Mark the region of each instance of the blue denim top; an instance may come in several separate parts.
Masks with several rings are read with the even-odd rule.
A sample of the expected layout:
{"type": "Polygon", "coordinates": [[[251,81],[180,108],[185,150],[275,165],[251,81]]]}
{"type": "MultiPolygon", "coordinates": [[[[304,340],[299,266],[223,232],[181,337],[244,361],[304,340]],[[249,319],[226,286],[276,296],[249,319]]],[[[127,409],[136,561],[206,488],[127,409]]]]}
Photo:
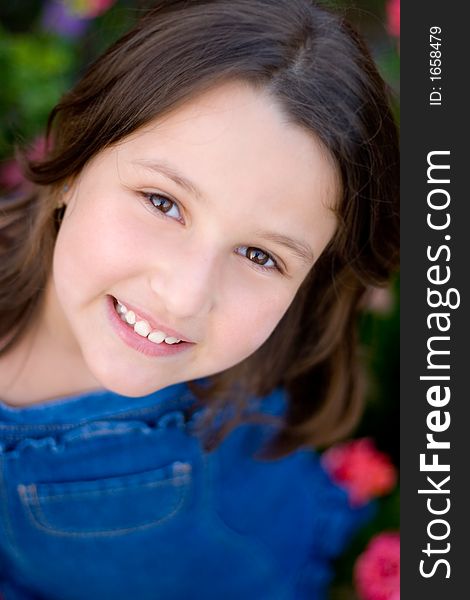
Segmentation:
{"type": "MultiPolygon", "coordinates": [[[[196,400],[184,382],[136,399],[103,390],[16,409],[0,402],[0,596],[7,600],[122,600],[134,597],[140,600],[236,599],[271,600],[324,600],[332,575],[331,560],[341,552],[357,528],[370,516],[370,507],[351,509],[344,491],[331,482],[313,450],[299,450],[282,459],[266,462],[252,456],[275,431],[272,425],[246,424],[238,426],[212,453],[205,452],[196,428],[202,409],[188,419],[186,410],[196,400]]],[[[252,398],[252,409],[278,415],[285,410],[286,396],[279,388],[266,398],[252,398]]]]}

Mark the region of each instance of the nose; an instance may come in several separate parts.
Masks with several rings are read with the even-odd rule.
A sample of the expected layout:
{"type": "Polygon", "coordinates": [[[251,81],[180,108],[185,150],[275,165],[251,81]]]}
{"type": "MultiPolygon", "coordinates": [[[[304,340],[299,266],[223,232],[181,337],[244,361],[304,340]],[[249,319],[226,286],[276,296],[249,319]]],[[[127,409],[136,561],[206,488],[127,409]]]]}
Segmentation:
{"type": "Polygon", "coordinates": [[[160,252],[153,265],[150,281],[150,285],[154,294],[158,296],[159,303],[165,308],[167,313],[176,319],[199,317],[206,315],[212,308],[215,302],[218,285],[220,261],[215,251],[207,246],[205,248],[200,244],[188,242],[171,248],[165,253],[160,252]]]}

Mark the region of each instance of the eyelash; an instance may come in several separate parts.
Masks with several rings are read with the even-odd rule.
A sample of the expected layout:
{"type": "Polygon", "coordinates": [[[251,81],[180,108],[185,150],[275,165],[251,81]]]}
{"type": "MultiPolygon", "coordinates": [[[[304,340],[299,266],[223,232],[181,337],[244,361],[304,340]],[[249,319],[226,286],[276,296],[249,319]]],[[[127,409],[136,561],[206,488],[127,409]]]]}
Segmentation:
{"type": "MultiPolygon", "coordinates": [[[[152,201],[152,197],[157,197],[172,203],[173,205],[177,207],[180,214],[180,219],[174,219],[182,223],[181,211],[178,204],[173,200],[162,194],[153,192],[140,192],[144,198],[149,204],[151,209],[160,213],[165,216],[168,216],[168,211],[164,211],[159,209],[152,201]]],[[[169,216],[170,219],[174,217],[169,216]]]]}
{"type": "MultiPolygon", "coordinates": [[[[269,253],[257,247],[251,246],[242,246],[239,248],[249,251],[258,251],[267,256],[268,260],[272,260],[275,266],[266,267],[266,266],[255,262],[247,257],[247,258],[254,268],[258,269],[265,272],[271,272],[276,271],[280,273],[283,272],[275,258],[269,253]]],[[[160,213],[166,217],[171,208],[166,212],[159,209],[152,201],[152,197],[157,197],[170,202],[177,207],[181,216],[181,211],[177,202],[160,193],[150,192],[141,192],[141,194],[148,203],[151,209],[160,213]]],[[[182,223],[182,219],[174,219],[182,223]]],[[[170,216],[167,218],[175,218],[170,216]]]]}
{"type": "Polygon", "coordinates": [[[253,266],[253,267],[266,272],[271,272],[275,271],[282,272],[276,260],[272,255],[265,251],[260,248],[251,246],[249,247],[245,246],[241,246],[240,249],[243,249],[247,251],[251,250],[258,251],[267,256],[269,260],[273,260],[274,266],[267,267],[267,266],[257,263],[247,257],[249,261],[253,266]]]}

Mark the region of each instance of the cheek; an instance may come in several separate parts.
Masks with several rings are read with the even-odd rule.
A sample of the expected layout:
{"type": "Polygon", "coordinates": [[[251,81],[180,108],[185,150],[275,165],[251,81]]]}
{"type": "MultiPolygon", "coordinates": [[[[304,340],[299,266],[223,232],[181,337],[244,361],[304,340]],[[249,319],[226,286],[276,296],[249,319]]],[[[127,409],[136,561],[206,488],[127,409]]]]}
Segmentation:
{"type": "Polygon", "coordinates": [[[100,208],[99,202],[91,203],[86,211],[82,206],[71,207],[72,209],[59,230],[54,255],[54,274],[58,289],[70,290],[71,295],[83,293],[97,293],[106,292],[107,288],[126,273],[141,254],[135,246],[139,236],[119,214],[114,214],[100,208]]]}
{"type": "Polygon", "coordinates": [[[219,348],[225,347],[225,353],[229,354],[232,364],[236,364],[256,351],[266,341],[277,325],[291,303],[294,296],[293,290],[282,290],[273,286],[271,293],[259,294],[253,292],[237,299],[233,297],[224,314],[220,316],[220,323],[224,324],[217,330],[219,348]]]}

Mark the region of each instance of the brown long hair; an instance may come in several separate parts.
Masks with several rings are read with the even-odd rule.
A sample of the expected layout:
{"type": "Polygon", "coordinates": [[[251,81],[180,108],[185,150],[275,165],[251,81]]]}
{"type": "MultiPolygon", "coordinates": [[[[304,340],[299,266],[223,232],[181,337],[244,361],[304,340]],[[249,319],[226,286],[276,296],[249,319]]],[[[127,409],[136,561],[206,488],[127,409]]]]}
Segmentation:
{"type": "Polygon", "coordinates": [[[58,189],[76,176],[94,155],[217,83],[237,78],[272,93],[292,121],[318,136],[334,159],[342,180],[342,196],[337,209],[340,227],[303,283],[291,305],[269,339],[255,353],[241,363],[211,378],[210,385],[191,384],[201,403],[206,406],[206,425],[224,408],[236,407],[232,417],[209,438],[205,446],[210,450],[242,419],[249,395],[265,395],[281,384],[287,391],[289,402],[282,426],[266,451],[266,457],[279,457],[300,446],[327,444],[348,433],[358,420],[363,399],[356,332],[358,308],[367,286],[385,284],[398,263],[398,152],[397,131],[389,105],[386,87],[360,37],[343,18],[309,0],[158,0],[133,28],[98,59],[51,113],[48,126],[49,152],[44,160],[25,162],[25,173],[37,190],[28,197],[3,204],[0,226],[0,339],[6,340],[0,355],[12,348],[31,325],[49,275],[57,230],[54,210],[58,189]]]}

